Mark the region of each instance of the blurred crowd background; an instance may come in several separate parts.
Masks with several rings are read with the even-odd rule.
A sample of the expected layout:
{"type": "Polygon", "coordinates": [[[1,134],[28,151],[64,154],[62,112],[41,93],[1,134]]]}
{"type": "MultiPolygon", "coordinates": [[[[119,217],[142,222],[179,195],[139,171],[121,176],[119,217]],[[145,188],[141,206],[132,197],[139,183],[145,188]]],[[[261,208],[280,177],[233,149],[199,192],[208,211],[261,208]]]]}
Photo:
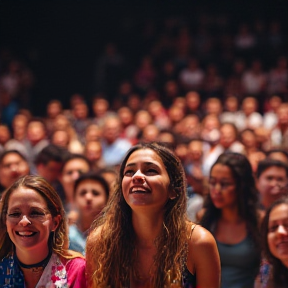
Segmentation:
{"type": "MultiPolygon", "coordinates": [[[[287,101],[287,87],[284,80],[287,67],[287,42],[288,28],[286,15],[288,11],[286,1],[269,1],[265,3],[258,1],[171,1],[114,1],[43,1],[5,1],[1,1],[0,18],[1,24],[0,39],[1,111],[15,99],[14,107],[27,108],[35,115],[44,117],[49,99],[60,99],[64,107],[69,108],[71,96],[76,93],[83,95],[89,107],[96,93],[103,93],[113,107],[118,108],[121,103],[113,103],[117,100],[126,101],[128,94],[137,93],[142,99],[152,92],[158,96],[168,109],[175,96],[184,96],[188,90],[197,90],[203,100],[213,96],[223,99],[229,93],[235,93],[240,100],[246,95],[253,96],[264,99],[274,93],[280,94],[287,101]],[[189,80],[188,69],[196,69],[196,79],[189,80]],[[277,77],[275,69],[284,75],[277,77]]],[[[258,108],[263,112],[263,101],[258,108]]]]}

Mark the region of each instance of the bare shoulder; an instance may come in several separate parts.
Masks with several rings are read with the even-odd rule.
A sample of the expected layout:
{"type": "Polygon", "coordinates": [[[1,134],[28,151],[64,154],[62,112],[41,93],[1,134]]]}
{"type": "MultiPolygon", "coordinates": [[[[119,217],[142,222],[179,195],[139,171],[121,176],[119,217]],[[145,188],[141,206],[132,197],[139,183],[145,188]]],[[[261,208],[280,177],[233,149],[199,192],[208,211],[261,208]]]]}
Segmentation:
{"type": "Polygon", "coordinates": [[[213,245],[215,244],[215,240],[213,235],[206,229],[200,225],[194,224],[196,225],[191,234],[191,236],[188,243],[189,243],[189,247],[200,247],[200,245],[203,249],[205,245],[213,245]]]}
{"type": "Polygon", "coordinates": [[[197,283],[199,287],[209,287],[214,288],[219,287],[220,279],[220,259],[219,254],[214,236],[206,229],[199,225],[196,225],[188,242],[188,250],[187,267],[190,272],[197,275],[197,283]],[[208,279],[206,275],[210,275],[208,279]]]}

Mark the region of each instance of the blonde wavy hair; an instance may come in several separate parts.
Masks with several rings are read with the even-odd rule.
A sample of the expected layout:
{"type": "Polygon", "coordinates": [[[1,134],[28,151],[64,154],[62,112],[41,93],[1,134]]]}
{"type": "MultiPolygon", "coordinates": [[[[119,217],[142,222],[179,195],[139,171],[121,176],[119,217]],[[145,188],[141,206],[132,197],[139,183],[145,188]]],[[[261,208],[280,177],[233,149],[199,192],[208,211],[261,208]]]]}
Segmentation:
{"type": "Polygon", "coordinates": [[[1,259],[8,255],[13,253],[13,243],[10,238],[7,232],[6,221],[6,217],[8,209],[8,204],[10,196],[15,190],[21,187],[31,189],[40,194],[45,200],[47,204],[48,209],[51,214],[52,218],[60,214],[61,218],[59,224],[56,230],[50,234],[49,240],[47,244],[54,252],[66,258],[74,258],[75,254],[68,251],[68,239],[67,222],[62,202],[59,196],[53,187],[43,178],[39,176],[33,175],[27,175],[20,178],[15,182],[3,193],[2,198],[0,202],[0,213],[1,217],[0,222],[0,259],[1,259]]]}
{"type": "MultiPolygon", "coordinates": [[[[93,224],[93,229],[96,229],[101,226],[101,232],[95,243],[91,243],[85,254],[91,257],[93,263],[87,263],[90,269],[90,273],[88,273],[88,283],[93,287],[101,288],[112,287],[130,287],[130,273],[137,274],[134,268],[136,259],[135,235],[132,224],[132,211],[124,199],[121,185],[125,166],[128,159],[133,152],[143,149],[150,149],[156,152],[162,160],[169,176],[170,180],[170,185],[177,195],[175,199],[169,199],[164,209],[164,219],[161,233],[155,241],[157,252],[154,258],[154,264],[156,268],[155,273],[152,278],[152,287],[170,287],[169,282],[171,277],[181,281],[182,277],[182,273],[186,264],[188,240],[186,210],[186,183],[183,168],[179,159],[171,150],[161,145],[154,143],[142,143],[131,148],[127,153],[120,167],[120,171],[115,190],[103,213],[93,224]]],[[[92,235],[96,230],[92,230],[91,239],[87,241],[94,241],[92,235]]]]}

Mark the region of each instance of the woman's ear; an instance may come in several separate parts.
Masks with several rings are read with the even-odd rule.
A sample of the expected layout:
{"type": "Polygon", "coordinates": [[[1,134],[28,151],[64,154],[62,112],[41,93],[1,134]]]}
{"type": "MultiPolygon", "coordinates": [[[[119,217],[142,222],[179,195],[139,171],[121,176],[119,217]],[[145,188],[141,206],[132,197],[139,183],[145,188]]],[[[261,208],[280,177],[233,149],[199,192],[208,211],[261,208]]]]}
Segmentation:
{"type": "Polygon", "coordinates": [[[51,231],[52,231],[54,232],[58,227],[60,223],[61,219],[61,215],[56,215],[58,216],[53,217],[51,227],[51,231]]]}

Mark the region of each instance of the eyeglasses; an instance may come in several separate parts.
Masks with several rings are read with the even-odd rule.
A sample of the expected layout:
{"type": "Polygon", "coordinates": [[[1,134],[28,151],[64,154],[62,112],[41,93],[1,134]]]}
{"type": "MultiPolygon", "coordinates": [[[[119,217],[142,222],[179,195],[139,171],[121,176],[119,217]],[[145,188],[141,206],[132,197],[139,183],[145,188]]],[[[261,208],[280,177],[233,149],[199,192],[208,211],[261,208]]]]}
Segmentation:
{"type": "Polygon", "coordinates": [[[12,211],[7,213],[7,219],[10,223],[17,224],[25,217],[30,223],[33,222],[43,223],[44,222],[48,219],[47,217],[50,213],[42,209],[37,209],[29,211],[29,214],[22,214],[22,212],[18,211],[12,211]]]}

